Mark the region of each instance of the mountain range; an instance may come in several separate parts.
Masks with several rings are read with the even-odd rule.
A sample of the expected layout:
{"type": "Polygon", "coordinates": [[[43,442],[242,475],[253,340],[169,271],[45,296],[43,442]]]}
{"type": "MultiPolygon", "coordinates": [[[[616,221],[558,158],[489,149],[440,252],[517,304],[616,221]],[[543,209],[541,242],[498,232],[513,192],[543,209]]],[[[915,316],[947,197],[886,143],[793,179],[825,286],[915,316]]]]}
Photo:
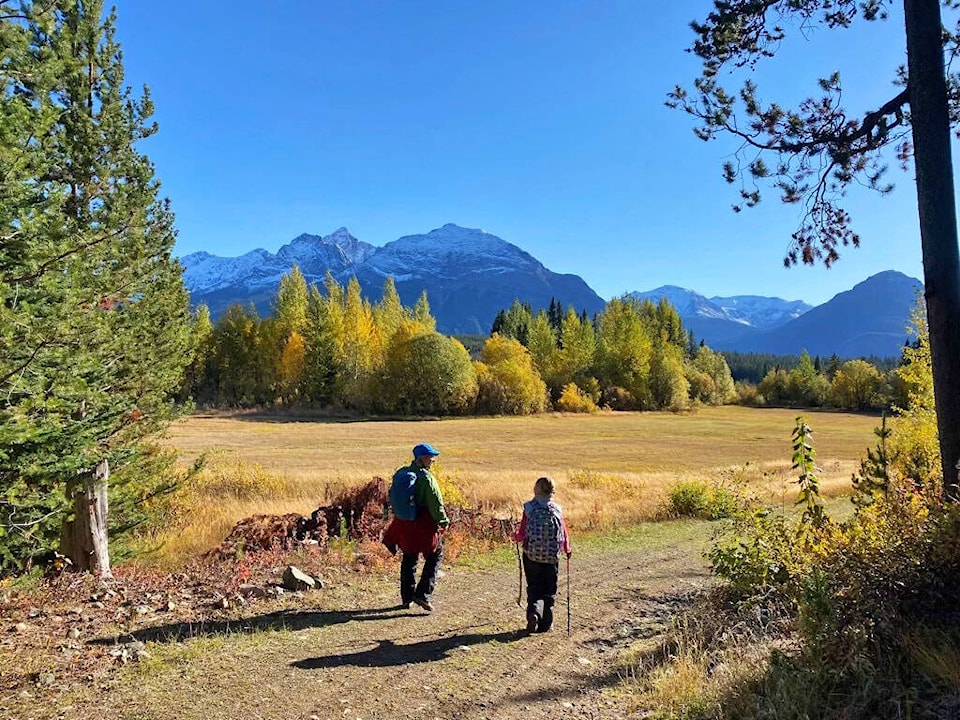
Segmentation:
{"type": "MultiPolygon", "coordinates": [[[[380,298],[385,277],[392,275],[402,302],[411,307],[425,290],[439,330],[449,334],[488,334],[497,311],[509,307],[516,298],[528,303],[535,310],[548,307],[553,299],[591,315],[602,310],[606,302],[577,275],[554,273],[521,248],[485,231],[448,224],[424,234],[404,236],[379,248],[356,239],[343,227],[326,236],[302,234],[273,254],[261,248],[233,259],[199,252],[181,257],[185,283],[194,304],[206,303],[215,319],[234,303],[253,304],[262,315],[268,313],[280,279],[296,264],[309,283],[322,284],[328,270],[341,285],[356,276],[366,297],[375,302],[380,298]]],[[[695,291],[668,285],[628,295],[642,299],[666,299],[677,309],[687,329],[714,349],[794,355],[805,349],[812,355],[894,357],[908,338],[906,329],[909,313],[923,284],[896,271],[886,271],[871,277],[816,308],[802,301],[749,295],[707,298],[695,291]]]]}
{"type": "Polygon", "coordinates": [[[405,236],[378,248],[355,239],[344,227],[327,236],[301,235],[274,254],[258,249],[237,258],[221,258],[202,252],[181,257],[185,283],[194,303],[206,303],[215,318],[233,303],[253,303],[261,313],[267,312],[279,280],[296,263],[308,282],[322,284],[327,269],[342,285],[355,275],[368,299],[379,300],[386,276],[392,276],[402,302],[411,307],[425,289],[439,330],[449,334],[488,334],[497,311],[510,306],[517,297],[537,308],[547,308],[554,297],[591,315],[602,310],[606,303],[579,276],[553,273],[525,251],[485,231],[448,224],[425,234],[405,236]]]}

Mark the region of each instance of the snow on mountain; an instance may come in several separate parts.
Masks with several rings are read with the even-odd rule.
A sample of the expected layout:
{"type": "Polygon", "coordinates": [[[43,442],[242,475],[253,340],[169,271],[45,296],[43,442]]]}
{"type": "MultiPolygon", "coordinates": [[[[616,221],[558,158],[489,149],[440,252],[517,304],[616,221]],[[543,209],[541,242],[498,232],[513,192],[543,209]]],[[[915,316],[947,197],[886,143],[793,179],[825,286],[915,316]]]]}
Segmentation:
{"type": "Polygon", "coordinates": [[[346,227],[341,227],[329,235],[322,237],[303,233],[278,251],[277,257],[291,263],[296,262],[301,268],[318,266],[339,268],[364,262],[376,249],[370,244],[361,242],[351,235],[346,227]]]}
{"type": "Polygon", "coordinates": [[[205,252],[198,252],[180,258],[184,269],[184,283],[194,296],[234,287],[243,287],[249,290],[259,290],[276,285],[295,263],[310,282],[321,282],[328,269],[336,275],[365,261],[375,250],[374,246],[357,240],[346,228],[340,228],[333,233],[324,237],[303,234],[281,247],[275,255],[263,249],[257,249],[239,257],[231,258],[215,256],[205,252]]]}
{"type": "Polygon", "coordinates": [[[766,297],[751,295],[728,297],[713,297],[709,300],[724,312],[729,319],[736,321],[742,321],[753,327],[764,329],[781,325],[811,310],[813,306],[803,301],[798,300],[790,301],[775,297],[766,297]]]}
{"type": "Polygon", "coordinates": [[[534,271],[543,269],[542,265],[526,252],[496,236],[479,229],[464,228],[453,224],[447,224],[426,234],[404,236],[376,250],[367,261],[367,267],[382,275],[403,276],[407,279],[418,277],[458,277],[466,273],[496,273],[534,271]]]}
{"type": "Polygon", "coordinates": [[[787,301],[782,299],[749,295],[728,297],[713,297],[709,299],[694,291],[676,286],[666,285],[653,290],[632,292],[628,296],[640,299],[648,299],[655,303],[664,298],[674,306],[681,317],[688,322],[697,319],[721,320],[747,327],[763,329],[783,324],[809,310],[812,306],[802,301],[787,301]]]}
{"type": "Polygon", "coordinates": [[[208,292],[242,283],[252,287],[259,287],[277,280],[283,274],[282,263],[277,262],[275,256],[263,249],[257,249],[235,258],[223,258],[204,252],[194,253],[183,257],[179,260],[184,268],[184,283],[191,292],[208,292]]]}
{"type": "Polygon", "coordinates": [[[328,270],[341,284],[356,276],[366,296],[375,302],[381,293],[385,277],[391,276],[402,301],[411,307],[425,290],[440,330],[447,332],[488,333],[497,311],[510,306],[515,298],[530,303],[535,309],[546,308],[553,299],[594,314],[606,304],[579,276],[553,273],[521,248],[485,231],[448,224],[424,234],[404,236],[379,248],[357,240],[344,227],[325,237],[302,234],[273,254],[261,249],[238,258],[224,258],[198,252],[182,258],[185,282],[194,303],[206,303],[215,319],[232,304],[253,302],[260,312],[270,311],[270,300],[281,277],[296,264],[309,283],[321,284],[328,270]]]}

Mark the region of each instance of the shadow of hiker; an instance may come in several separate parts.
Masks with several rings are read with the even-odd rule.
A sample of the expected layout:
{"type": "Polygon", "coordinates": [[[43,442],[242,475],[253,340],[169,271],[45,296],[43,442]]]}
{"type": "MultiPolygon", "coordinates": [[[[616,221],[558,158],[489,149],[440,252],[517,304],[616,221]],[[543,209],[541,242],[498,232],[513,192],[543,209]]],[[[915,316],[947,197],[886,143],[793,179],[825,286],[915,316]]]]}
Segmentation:
{"type": "Polygon", "coordinates": [[[306,670],[311,670],[347,666],[370,667],[385,667],[438,661],[448,657],[450,651],[457,648],[492,642],[511,642],[522,638],[526,635],[518,630],[490,634],[475,633],[464,635],[459,635],[433,640],[398,645],[391,640],[380,640],[375,648],[349,654],[335,654],[298,660],[290,663],[291,667],[306,670]]]}
{"type": "Polygon", "coordinates": [[[299,630],[356,621],[384,620],[407,615],[399,605],[384,608],[337,611],[300,611],[290,610],[278,611],[257,616],[227,620],[199,620],[195,622],[187,621],[143,628],[134,631],[113,636],[96,638],[87,641],[87,645],[114,645],[133,641],[169,643],[186,641],[192,638],[236,634],[250,634],[261,631],[282,630],[299,630]]]}

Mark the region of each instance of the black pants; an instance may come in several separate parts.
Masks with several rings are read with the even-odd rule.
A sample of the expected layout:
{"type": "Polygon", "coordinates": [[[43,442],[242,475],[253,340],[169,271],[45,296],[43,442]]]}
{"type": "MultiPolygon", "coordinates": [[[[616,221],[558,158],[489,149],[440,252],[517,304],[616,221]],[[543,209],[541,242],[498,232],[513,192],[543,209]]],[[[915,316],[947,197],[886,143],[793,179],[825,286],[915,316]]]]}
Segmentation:
{"type": "Polygon", "coordinates": [[[558,583],[559,569],[559,563],[544,563],[531,560],[524,553],[523,560],[523,566],[527,581],[527,621],[535,621],[538,633],[548,631],[552,626],[554,617],[553,610],[558,583]]]}
{"type": "Polygon", "coordinates": [[[443,554],[442,542],[438,540],[436,552],[424,554],[424,567],[418,584],[416,580],[416,574],[419,558],[419,553],[403,553],[401,562],[400,579],[400,587],[401,599],[404,604],[410,603],[415,597],[428,600],[434,591],[436,582],[437,570],[443,554]]]}

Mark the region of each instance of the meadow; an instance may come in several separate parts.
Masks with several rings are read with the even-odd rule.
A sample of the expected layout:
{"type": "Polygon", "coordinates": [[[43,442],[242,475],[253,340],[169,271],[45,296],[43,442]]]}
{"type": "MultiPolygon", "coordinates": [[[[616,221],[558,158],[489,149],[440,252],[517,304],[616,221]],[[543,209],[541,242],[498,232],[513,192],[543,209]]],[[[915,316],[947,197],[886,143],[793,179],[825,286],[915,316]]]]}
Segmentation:
{"type": "MultiPolygon", "coordinates": [[[[770,503],[789,505],[795,499],[790,440],[798,410],[707,406],[689,414],[649,413],[548,414],[519,417],[365,421],[296,418],[249,413],[193,415],[173,425],[165,442],[176,449],[185,465],[206,452],[207,465],[188,501],[202,505],[202,512],[186,512],[184,523],[166,530],[163,555],[169,558],[186,557],[215,546],[238,520],[259,513],[308,513],[338,492],[377,477],[388,479],[395,468],[408,462],[412,445],[426,440],[442,451],[436,470],[450,500],[503,517],[517,517],[537,477],[550,474],[558,483],[558,497],[573,529],[602,530],[664,517],[667,493],[678,482],[697,481],[738,491],[748,488],[770,503]]],[[[872,429],[880,423],[876,416],[834,412],[803,412],[813,429],[822,494],[835,497],[849,492],[851,478],[867,448],[876,444],[872,429]]]]}

